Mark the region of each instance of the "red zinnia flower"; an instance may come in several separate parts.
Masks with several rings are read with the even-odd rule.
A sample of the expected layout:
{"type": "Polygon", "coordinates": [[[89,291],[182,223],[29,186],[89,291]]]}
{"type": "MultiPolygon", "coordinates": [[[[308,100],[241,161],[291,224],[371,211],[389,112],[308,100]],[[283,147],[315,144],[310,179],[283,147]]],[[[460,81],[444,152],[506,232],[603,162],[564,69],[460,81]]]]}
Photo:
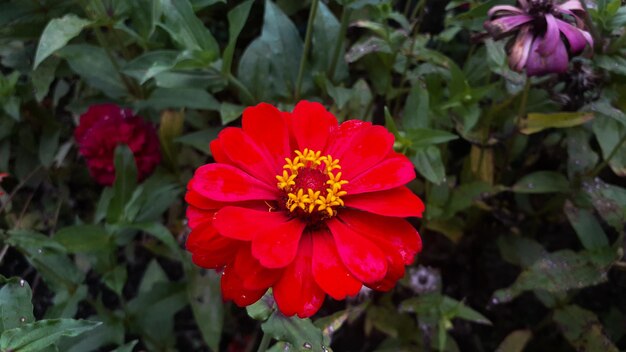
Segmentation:
{"type": "Polygon", "coordinates": [[[292,113],[281,112],[271,105],[261,104],[244,110],[241,128],[225,128],[210,145],[216,163],[205,165],[197,169],[189,184],[186,199],[189,204],[187,216],[192,230],[186,243],[195,264],[207,268],[224,269],[222,280],[223,297],[241,306],[255,303],[271,286],[277,306],[285,315],[312,316],[320,307],[326,294],[338,300],[357,294],[363,285],[379,290],[390,290],[404,274],[405,265],[411,264],[422,246],[419,234],[403,217],[420,217],[424,209],[422,201],[403,185],[415,178],[414,168],[406,157],[393,151],[394,137],[384,127],[357,120],[350,120],[338,125],[336,118],[320,104],[303,101],[296,105],[292,113]]]}
{"type": "Polygon", "coordinates": [[[155,129],[150,123],[146,122],[139,116],[135,116],[130,109],[123,109],[113,104],[91,105],[85,114],[80,116],[80,121],[73,134],[78,144],[80,153],[86,160],[91,175],[99,183],[103,185],[112,185],[115,179],[114,154],[117,145],[126,143],[133,153],[137,167],[139,180],[149,175],[160,162],[161,158],[159,142],[155,129]]]}

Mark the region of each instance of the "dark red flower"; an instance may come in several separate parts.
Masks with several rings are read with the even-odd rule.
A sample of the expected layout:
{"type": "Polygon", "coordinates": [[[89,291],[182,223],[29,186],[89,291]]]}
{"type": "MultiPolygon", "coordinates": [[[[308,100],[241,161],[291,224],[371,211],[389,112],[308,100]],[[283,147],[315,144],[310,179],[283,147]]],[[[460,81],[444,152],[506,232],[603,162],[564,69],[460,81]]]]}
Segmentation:
{"type": "Polygon", "coordinates": [[[242,120],[243,128],[225,128],[210,145],[216,162],[198,168],[189,183],[186,200],[189,204],[187,215],[191,232],[186,243],[195,264],[207,268],[223,269],[222,284],[223,297],[241,306],[253,304],[271,287],[278,307],[285,315],[311,316],[318,311],[327,294],[339,300],[356,295],[363,285],[379,290],[390,290],[404,274],[405,265],[411,264],[422,246],[420,236],[404,217],[420,217],[424,209],[423,202],[404,185],[415,178],[414,168],[408,158],[393,151],[394,137],[384,127],[357,120],[350,120],[338,125],[336,118],[320,104],[301,101],[291,113],[281,112],[274,107],[264,103],[245,109],[242,120]]]}
{"type": "Polygon", "coordinates": [[[79,124],[74,131],[74,135],[79,147],[79,152],[86,160],[91,176],[99,183],[103,185],[111,185],[115,180],[114,155],[116,147],[120,144],[127,144],[133,153],[138,171],[138,176],[140,180],[149,175],[160,162],[161,158],[159,142],[154,126],[144,120],[139,116],[134,115],[130,109],[123,109],[113,104],[92,105],[80,118],[79,124]]]}
{"type": "Polygon", "coordinates": [[[518,0],[518,6],[502,5],[495,6],[488,12],[489,20],[484,23],[485,29],[496,39],[516,34],[515,39],[509,47],[509,64],[511,69],[520,72],[525,68],[529,76],[567,72],[570,54],[580,54],[587,45],[593,46],[593,40],[590,34],[585,29],[583,18],[586,14],[584,9],[579,0],[518,0]]]}

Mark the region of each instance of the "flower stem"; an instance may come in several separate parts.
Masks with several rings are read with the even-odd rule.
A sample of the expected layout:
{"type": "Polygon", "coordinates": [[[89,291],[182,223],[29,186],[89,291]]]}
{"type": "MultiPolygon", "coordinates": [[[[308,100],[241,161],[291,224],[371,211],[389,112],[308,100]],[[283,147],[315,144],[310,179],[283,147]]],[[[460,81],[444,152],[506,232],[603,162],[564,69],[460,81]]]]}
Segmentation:
{"type": "Polygon", "coordinates": [[[244,104],[250,106],[255,104],[256,100],[249,90],[247,89],[245,85],[234,76],[232,74],[228,74],[226,77],[229,83],[235,90],[241,94],[241,99],[244,104]]]}
{"type": "Polygon", "coordinates": [[[257,350],[257,352],[265,352],[269,346],[270,343],[272,338],[271,337],[269,334],[263,333],[263,336],[261,341],[257,350]]]}
{"type": "Polygon", "coordinates": [[[598,175],[602,170],[603,168],[607,166],[612,158],[616,155],[619,150],[624,144],[626,141],[626,133],[622,137],[602,163],[597,166],[591,173],[591,177],[594,177],[598,175]]]}
{"type": "Polygon", "coordinates": [[[311,46],[313,27],[314,21],[318,5],[320,0],[312,0],[306,32],[304,47],[302,53],[296,84],[295,88],[294,97],[295,101],[298,101],[300,97],[300,93],[304,72],[304,70],[308,54],[311,46]]]}
{"type": "Polygon", "coordinates": [[[327,73],[328,78],[332,81],[334,77],[336,69],[344,42],[345,36],[349,22],[351,11],[351,9],[345,6],[342,11],[340,28],[333,53],[332,60],[327,73]]]}
{"type": "Polygon", "coordinates": [[[526,79],[525,85],[523,90],[519,107],[518,113],[515,119],[515,126],[519,127],[520,120],[526,115],[527,109],[528,96],[529,94],[531,84],[531,80],[529,76],[527,76],[526,79]]]}

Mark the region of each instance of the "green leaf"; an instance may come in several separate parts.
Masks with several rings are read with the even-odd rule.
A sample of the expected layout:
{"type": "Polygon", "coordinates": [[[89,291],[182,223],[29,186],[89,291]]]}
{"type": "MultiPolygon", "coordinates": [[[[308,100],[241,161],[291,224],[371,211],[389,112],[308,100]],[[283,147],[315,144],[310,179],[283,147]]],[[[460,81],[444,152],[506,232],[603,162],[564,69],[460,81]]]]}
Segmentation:
{"type": "Polygon", "coordinates": [[[49,122],[44,125],[41,137],[39,143],[39,158],[43,166],[47,167],[51,166],[54,160],[56,153],[58,149],[61,130],[60,126],[55,122],[49,122]]]}
{"type": "Polygon", "coordinates": [[[220,111],[221,121],[222,125],[226,125],[229,123],[234,121],[240,117],[245,107],[240,105],[232,104],[233,103],[223,102],[220,107],[220,111]]]}
{"type": "Polygon", "coordinates": [[[425,147],[429,146],[429,145],[445,143],[460,138],[456,135],[445,131],[423,128],[417,128],[413,129],[406,129],[406,137],[411,141],[414,148],[425,147]]]}
{"type": "Polygon", "coordinates": [[[229,37],[227,45],[223,52],[222,61],[222,73],[226,74],[230,74],[235,49],[238,37],[245,24],[250,12],[250,10],[255,0],[247,0],[229,11],[227,15],[229,26],[229,37]]]}
{"type": "Polygon", "coordinates": [[[463,303],[450,297],[438,294],[428,294],[417,297],[410,298],[401,302],[400,307],[400,311],[411,312],[420,315],[426,313],[435,315],[436,320],[440,320],[440,318],[452,319],[457,318],[470,321],[481,324],[491,325],[490,321],[480,313],[469,307],[463,303]]]}
{"type": "Polygon", "coordinates": [[[0,336],[0,350],[4,351],[29,352],[37,352],[59,340],[62,336],[71,337],[77,336],[94,328],[102,323],[98,322],[85,320],[63,319],[49,319],[27,324],[19,328],[4,331],[0,336]]]}
{"type": "Polygon", "coordinates": [[[124,210],[127,203],[130,199],[137,184],[137,168],[133,153],[127,145],[121,144],[116,147],[114,160],[115,170],[115,180],[113,186],[113,196],[110,202],[107,213],[107,222],[114,223],[121,220],[125,217],[124,210]]]}
{"type": "Polygon", "coordinates": [[[54,81],[55,77],[55,73],[58,66],[60,62],[60,58],[54,57],[44,62],[31,72],[31,79],[35,92],[35,97],[38,102],[41,102],[48,93],[50,85],[54,81]]]}
{"type": "MultiPolygon", "coordinates": [[[[316,12],[313,24],[311,59],[312,68],[313,72],[320,72],[325,74],[330,70],[336,45],[339,39],[340,29],[340,24],[328,7],[323,2],[319,2],[318,8],[316,12]]],[[[340,58],[337,63],[333,77],[330,77],[331,80],[336,82],[340,81],[348,75],[348,69],[346,61],[340,58]]],[[[345,43],[340,50],[340,53],[345,53],[345,43]]]]}
{"type": "Polygon", "coordinates": [[[574,176],[586,173],[592,170],[598,162],[599,156],[591,148],[589,144],[589,133],[582,128],[574,128],[572,129],[568,129],[567,134],[567,141],[566,139],[568,154],[568,175],[570,179],[574,176]]]}
{"type": "Polygon", "coordinates": [[[140,84],[144,84],[148,80],[161,73],[169,70],[175,66],[179,53],[179,52],[171,50],[162,50],[158,51],[153,51],[142,54],[124,66],[123,71],[126,74],[137,79],[140,84]]]}
{"type": "Polygon", "coordinates": [[[253,304],[246,307],[246,311],[249,317],[259,321],[266,321],[275,310],[274,306],[275,306],[274,298],[270,292],[267,292],[262,298],[253,304]]]}
{"type": "Polygon", "coordinates": [[[570,187],[569,182],[565,176],[557,172],[551,171],[537,171],[523,177],[514,184],[511,190],[517,193],[541,193],[564,192],[568,192],[570,187]]]}
{"type": "Polygon", "coordinates": [[[91,24],[92,22],[78,17],[73,14],[67,14],[61,18],[52,19],[45,28],[41,36],[34,59],[34,70],[46,58],[65,46],[70,40],[80,34],[83,28],[91,24]]]}
{"type": "Polygon", "coordinates": [[[291,20],[270,0],[266,0],[265,5],[264,21],[261,36],[253,41],[245,51],[241,58],[238,71],[238,77],[245,86],[249,88],[256,99],[261,100],[266,100],[272,97],[290,97],[293,92],[297,78],[303,45],[297,29],[291,20]]]}
{"type": "Polygon", "coordinates": [[[9,236],[7,240],[8,244],[16,248],[25,255],[30,264],[34,267],[51,289],[55,291],[64,290],[75,290],[78,285],[83,281],[84,276],[67,256],[63,246],[51,238],[35,232],[23,230],[13,230],[8,232],[9,236]]]}
{"type": "Polygon", "coordinates": [[[406,100],[404,108],[404,114],[402,120],[405,128],[409,129],[426,128],[431,124],[429,118],[430,112],[429,93],[428,91],[421,81],[417,81],[411,88],[406,100]]]}
{"type": "Polygon", "coordinates": [[[623,226],[626,221],[626,189],[611,185],[606,183],[598,178],[594,179],[583,183],[583,189],[590,197],[593,205],[598,213],[608,224],[612,226],[618,231],[623,231],[623,226]]]}
{"type": "Polygon", "coordinates": [[[626,176],[626,127],[613,119],[602,118],[600,119],[596,119],[593,124],[593,130],[597,140],[600,145],[602,151],[603,159],[606,160],[610,157],[608,163],[611,169],[619,176],[626,176]]]}
{"type": "Polygon", "coordinates": [[[618,75],[626,76],[626,59],[619,55],[597,55],[594,59],[594,63],[599,67],[605,70],[618,75]]]}
{"type": "Polygon", "coordinates": [[[607,247],[609,243],[607,236],[599,223],[591,212],[585,209],[578,208],[568,200],[565,204],[564,211],[570,223],[574,229],[584,247],[589,250],[607,247]]]}
{"type": "Polygon", "coordinates": [[[35,321],[33,313],[32,295],[32,291],[28,282],[23,279],[16,277],[8,279],[0,274],[0,285],[2,285],[0,289],[0,334],[4,331],[12,329],[35,321]]]}
{"type": "Polygon", "coordinates": [[[161,2],[158,0],[136,0],[127,2],[131,9],[131,19],[133,27],[145,43],[155,31],[157,21],[162,16],[161,2]]]}
{"type": "Polygon", "coordinates": [[[429,146],[416,149],[415,154],[411,159],[418,172],[431,182],[439,184],[445,179],[445,168],[441,157],[440,150],[435,146],[429,146]]]}
{"type": "Polygon", "coordinates": [[[119,296],[122,296],[122,291],[126,283],[128,274],[125,265],[117,265],[117,266],[103,275],[102,279],[105,285],[108,287],[119,296]]]}
{"type": "Polygon", "coordinates": [[[520,274],[515,282],[509,288],[497,290],[492,297],[494,302],[502,303],[510,301],[526,290],[543,290],[553,293],[565,292],[572,289],[577,289],[599,284],[607,281],[607,270],[617,257],[615,249],[610,247],[606,247],[598,251],[586,251],[578,253],[568,250],[563,250],[548,254],[535,262],[520,274]]]}
{"type": "Polygon", "coordinates": [[[112,98],[119,98],[128,95],[125,86],[121,80],[120,76],[107,55],[104,49],[96,46],[85,44],[69,45],[59,51],[58,55],[67,60],[70,68],[84,79],[86,83],[95,88],[100,90],[105,94],[112,98]]]}
{"type": "Polygon", "coordinates": [[[132,352],[134,351],[134,347],[137,345],[138,341],[139,340],[134,340],[113,350],[110,352],[132,352]]]}
{"type": "Polygon", "coordinates": [[[554,321],[560,329],[567,340],[577,351],[593,351],[618,352],[617,348],[605,334],[602,326],[596,315],[592,312],[575,305],[571,305],[558,309],[554,313],[554,321]]]}
{"type": "Polygon", "coordinates": [[[595,114],[588,112],[560,112],[558,113],[532,113],[528,114],[527,118],[523,119],[520,126],[520,131],[524,134],[533,134],[548,128],[566,128],[581,125],[593,119],[595,114]]]}
{"type": "Polygon", "coordinates": [[[111,242],[111,236],[102,226],[94,225],[77,225],[63,228],[54,234],[54,239],[64,246],[67,251],[71,253],[78,253],[93,252],[107,250],[111,242]]]}
{"type": "Polygon", "coordinates": [[[204,340],[209,347],[214,351],[218,351],[224,322],[224,308],[220,288],[220,282],[221,276],[217,273],[213,271],[205,271],[203,275],[197,268],[189,266],[186,270],[186,276],[189,283],[187,286],[187,296],[190,303],[193,315],[204,340]]]}
{"type": "Polygon", "coordinates": [[[184,49],[205,51],[212,61],[219,56],[219,45],[209,30],[204,25],[200,19],[195,15],[192,7],[188,0],[160,0],[163,14],[165,18],[165,22],[163,27],[170,35],[175,42],[184,49]]]}
{"type": "Polygon", "coordinates": [[[148,100],[142,101],[137,103],[137,108],[151,108],[158,111],[169,108],[174,109],[185,108],[194,109],[219,111],[221,105],[213,96],[203,89],[191,88],[158,88],[153,91],[148,100]]]}
{"type": "Polygon", "coordinates": [[[276,310],[261,326],[264,333],[268,334],[276,340],[288,342],[298,350],[300,351],[304,350],[314,352],[325,352],[326,348],[323,344],[323,338],[321,330],[314,325],[309,318],[301,319],[297,317],[286,317],[276,310]]]}
{"type": "Polygon", "coordinates": [[[143,231],[161,241],[170,251],[172,255],[176,258],[181,258],[181,252],[180,247],[174,236],[168,229],[168,228],[161,224],[156,222],[152,222],[150,223],[140,223],[130,224],[124,225],[125,228],[129,228],[143,231]]]}
{"type": "Polygon", "coordinates": [[[175,141],[183,144],[192,146],[201,151],[207,154],[211,153],[210,152],[209,147],[209,142],[216,138],[221,128],[209,128],[209,129],[193,132],[182,136],[176,139],[175,141]]]}
{"type": "Polygon", "coordinates": [[[532,337],[532,333],[531,330],[515,330],[506,336],[506,337],[500,344],[496,350],[496,352],[523,352],[525,347],[532,337]]]}
{"type": "Polygon", "coordinates": [[[503,235],[498,238],[497,242],[502,258],[508,262],[525,268],[529,267],[540,259],[547,256],[548,252],[537,242],[531,239],[524,237],[512,235],[503,235]]]}

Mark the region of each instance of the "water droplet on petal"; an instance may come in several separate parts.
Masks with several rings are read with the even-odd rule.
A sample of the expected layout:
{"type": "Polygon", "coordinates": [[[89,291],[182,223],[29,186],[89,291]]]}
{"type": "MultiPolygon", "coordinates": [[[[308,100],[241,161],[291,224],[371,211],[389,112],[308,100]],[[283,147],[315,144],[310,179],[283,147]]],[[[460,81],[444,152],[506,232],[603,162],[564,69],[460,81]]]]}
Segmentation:
{"type": "Polygon", "coordinates": [[[312,349],[312,345],[308,342],[306,342],[303,344],[303,348],[306,349],[312,349]]]}
{"type": "Polygon", "coordinates": [[[25,285],[25,280],[23,279],[22,278],[19,282],[20,287],[24,287],[25,285]]]}

